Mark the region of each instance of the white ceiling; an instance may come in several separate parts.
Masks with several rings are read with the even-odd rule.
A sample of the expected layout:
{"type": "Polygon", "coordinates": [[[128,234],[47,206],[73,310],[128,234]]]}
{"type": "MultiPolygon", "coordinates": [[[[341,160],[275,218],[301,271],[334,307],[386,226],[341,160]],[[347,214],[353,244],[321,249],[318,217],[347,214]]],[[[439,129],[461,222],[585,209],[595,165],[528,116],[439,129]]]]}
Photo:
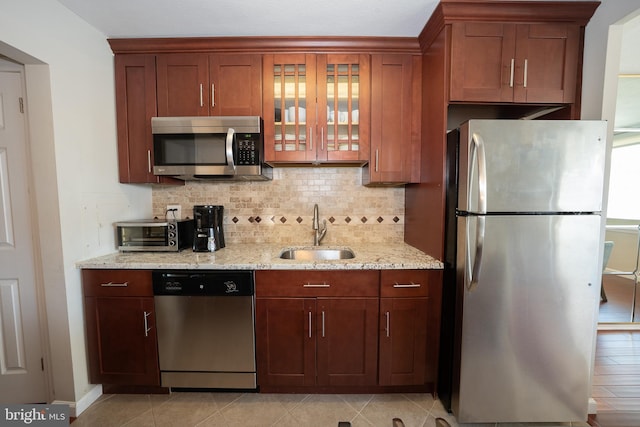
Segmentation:
{"type": "Polygon", "coordinates": [[[264,36],[372,36],[417,37],[438,3],[438,0],[57,0],[69,9],[110,38],[135,37],[264,36]]]}

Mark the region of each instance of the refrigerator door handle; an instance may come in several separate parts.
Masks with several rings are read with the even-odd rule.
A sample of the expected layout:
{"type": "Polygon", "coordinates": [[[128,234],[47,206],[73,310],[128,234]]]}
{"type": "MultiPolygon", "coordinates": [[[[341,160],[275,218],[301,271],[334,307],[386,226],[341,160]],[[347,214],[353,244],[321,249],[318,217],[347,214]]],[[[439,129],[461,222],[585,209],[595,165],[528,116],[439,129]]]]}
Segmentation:
{"type": "Polygon", "coordinates": [[[475,178],[474,168],[477,166],[477,173],[478,199],[477,212],[484,214],[487,213],[487,181],[486,164],[485,145],[482,137],[478,133],[473,133],[472,138],[471,153],[471,172],[469,175],[467,202],[470,210],[474,208],[471,207],[471,199],[473,192],[473,186],[475,178]]]}
{"type": "Polygon", "coordinates": [[[473,291],[477,287],[479,278],[483,251],[485,232],[485,223],[486,219],[485,216],[475,216],[477,223],[475,241],[475,256],[472,263],[471,256],[471,240],[469,237],[469,220],[471,217],[467,220],[466,231],[467,229],[467,235],[465,249],[466,254],[467,278],[466,287],[469,292],[473,291]]]}

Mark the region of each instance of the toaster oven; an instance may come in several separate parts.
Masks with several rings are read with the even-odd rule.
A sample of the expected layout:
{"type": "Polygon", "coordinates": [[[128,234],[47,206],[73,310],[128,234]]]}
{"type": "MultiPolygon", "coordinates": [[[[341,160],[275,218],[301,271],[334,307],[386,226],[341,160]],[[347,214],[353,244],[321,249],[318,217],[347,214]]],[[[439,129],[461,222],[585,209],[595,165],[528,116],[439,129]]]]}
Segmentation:
{"type": "Polygon", "coordinates": [[[121,222],[116,222],[116,238],[118,250],[122,252],[140,251],[161,252],[177,252],[193,246],[193,235],[194,225],[192,219],[169,220],[152,219],[150,220],[137,220],[121,222]]]}

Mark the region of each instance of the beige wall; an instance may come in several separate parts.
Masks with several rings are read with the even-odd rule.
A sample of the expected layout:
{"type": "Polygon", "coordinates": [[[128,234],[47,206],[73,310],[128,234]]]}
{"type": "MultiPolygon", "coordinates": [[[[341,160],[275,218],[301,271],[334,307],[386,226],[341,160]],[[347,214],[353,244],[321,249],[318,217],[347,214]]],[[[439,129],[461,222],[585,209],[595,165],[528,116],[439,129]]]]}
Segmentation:
{"type": "Polygon", "coordinates": [[[304,245],[313,243],[312,217],[314,203],[318,204],[321,219],[326,219],[328,231],[322,243],[331,244],[402,242],[404,221],[404,188],[368,188],[361,185],[361,168],[322,167],[318,168],[275,168],[273,181],[226,183],[189,182],[183,187],[153,186],[153,215],[163,218],[167,204],[180,204],[184,216],[193,216],[193,205],[224,205],[224,218],[225,240],[227,245],[238,243],[267,243],[274,242],[304,245]]]}

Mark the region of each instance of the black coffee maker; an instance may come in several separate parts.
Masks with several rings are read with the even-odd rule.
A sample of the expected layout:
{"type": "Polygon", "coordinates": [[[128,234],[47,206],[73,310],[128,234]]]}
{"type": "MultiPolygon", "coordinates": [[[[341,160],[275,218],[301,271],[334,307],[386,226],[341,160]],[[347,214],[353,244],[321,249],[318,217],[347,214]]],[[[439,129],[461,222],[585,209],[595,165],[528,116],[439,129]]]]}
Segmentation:
{"type": "Polygon", "coordinates": [[[194,235],[193,250],[196,252],[212,252],[225,247],[223,227],[223,206],[207,205],[194,206],[194,235]]]}

